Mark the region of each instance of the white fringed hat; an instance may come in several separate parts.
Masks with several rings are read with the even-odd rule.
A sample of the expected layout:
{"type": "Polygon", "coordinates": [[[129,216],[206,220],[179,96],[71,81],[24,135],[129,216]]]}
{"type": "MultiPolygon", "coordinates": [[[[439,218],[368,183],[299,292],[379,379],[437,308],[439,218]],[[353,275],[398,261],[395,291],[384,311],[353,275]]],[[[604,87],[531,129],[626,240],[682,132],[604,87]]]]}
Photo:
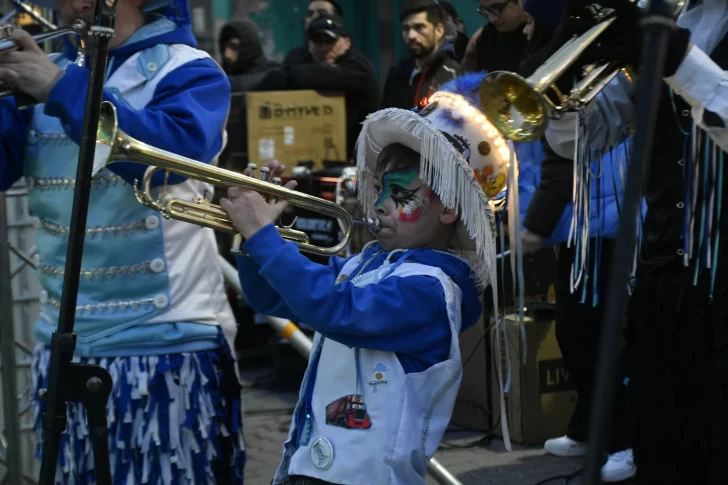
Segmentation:
{"type": "Polygon", "coordinates": [[[446,207],[457,210],[460,217],[449,249],[471,262],[480,287],[495,286],[496,268],[494,209],[491,199],[503,191],[506,187],[509,164],[516,162],[510,145],[480,111],[478,88],[485,74],[481,73],[463,76],[444,85],[430,97],[428,105],[419,112],[393,108],[377,111],[366,118],[357,143],[357,171],[359,199],[368,217],[374,216],[376,162],[382,149],[391,144],[400,143],[420,153],[420,177],[437,195],[446,207]]]}

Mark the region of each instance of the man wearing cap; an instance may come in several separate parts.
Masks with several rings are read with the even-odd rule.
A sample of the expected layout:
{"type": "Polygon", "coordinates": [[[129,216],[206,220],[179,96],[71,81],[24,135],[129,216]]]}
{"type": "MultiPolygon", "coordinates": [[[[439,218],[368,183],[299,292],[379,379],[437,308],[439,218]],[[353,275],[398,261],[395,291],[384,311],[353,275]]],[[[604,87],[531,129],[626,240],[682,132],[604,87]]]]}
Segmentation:
{"type": "Polygon", "coordinates": [[[407,48],[409,56],[390,68],[384,87],[381,108],[389,108],[393,107],[405,109],[420,108],[426,106],[428,98],[435,92],[440,85],[455,78],[459,72],[459,64],[455,59],[455,52],[452,40],[446,37],[445,26],[446,16],[440,4],[434,0],[408,0],[401,11],[402,36],[407,48]]]}
{"type": "MultiPolygon", "coordinates": [[[[160,217],[160,213],[136,203],[132,183],[144,175],[147,165],[121,161],[97,172],[93,179],[76,312],[76,358],[106,367],[113,378],[113,390],[107,406],[110,445],[109,458],[114,483],[156,485],[167,484],[242,483],[245,455],[242,438],[240,391],[226,337],[233,339],[235,326],[216,261],[217,246],[212,230],[160,217]]],[[[67,39],[62,52],[48,57],[25,32],[16,29],[11,33],[21,50],[0,55],[0,78],[38,103],[21,111],[13,98],[0,99],[0,190],[5,190],[23,176],[29,185],[29,211],[37,220],[38,275],[41,285],[41,313],[34,330],[37,341],[32,365],[37,437],[41,443],[40,421],[44,408],[37,391],[47,386],[51,336],[58,323],[68,237],[89,72],[75,63],[77,44],[67,39]]],[[[229,108],[230,86],[225,74],[206,52],[196,49],[185,0],[119,0],[103,98],[114,105],[120,129],[144,144],[212,164],[224,145],[224,127],[229,108]]],[[[79,403],[69,403],[67,432],[62,438],[56,485],[94,483],[94,467],[85,410],[79,403]]],[[[153,179],[154,190],[166,190],[167,196],[188,199],[212,195],[212,186],[172,175],[153,179]]],[[[68,26],[77,18],[93,23],[94,0],[60,0],[58,5],[42,5],[60,10],[61,25],[68,26]]]]}
{"type": "Polygon", "coordinates": [[[264,81],[269,90],[287,90],[308,89],[343,93],[345,97],[347,123],[347,152],[337,153],[339,159],[348,160],[353,150],[363,122],[367,115],[376,111],[379,99],[379,85],[373,65],[363,53],[354,47],[341,18],[333,16],[322,16],[311,22],[307,32],[311,57],[311,61],[288,66],[271,73],[264,81]]]}
{"type": "Polygon", "coordinates": [[[304,18],[304,46],[292,49],[286,56],[284,60],[284,65],[289,66],[305,62],[311,62],[310,43],[308,37],[308,29],[311,23],[318,18],[324,16],[334,16],[343,19],[343,10],[340,4],[335,0],[308,0],[308,4],[306,14],[304,18]]]}

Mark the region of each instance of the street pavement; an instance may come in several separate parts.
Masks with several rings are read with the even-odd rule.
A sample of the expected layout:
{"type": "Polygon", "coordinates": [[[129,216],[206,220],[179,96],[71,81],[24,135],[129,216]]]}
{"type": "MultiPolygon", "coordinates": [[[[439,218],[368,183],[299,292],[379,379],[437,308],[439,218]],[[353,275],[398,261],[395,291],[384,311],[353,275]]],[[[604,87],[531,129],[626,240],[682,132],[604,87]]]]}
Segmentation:
{"type": "MultiPolygon", "coordinates": [[[[522,447],[515,445],[512,452],[505,451],[502,441],[495,438],[483,445],[476,444],[483,438],[483,434],[453,428],[446,433],[441,448],[436,455],[437,460],[465,485],[578,485],[579,479],[550,478],[573,474],[584,465],[581,459],[558,458],[546,455],[541,447],[522,447]]],[[[245,411],[245,440],[248,461],[246,467],[245,485],[269,485],[278,465],[297,393],[272,391],[264,385],[260,385],[261,379],[270,369],[249,369],[242,372],[244,384],[243,396],[245,411]]],[[[438,485],[435,480],[428,476],[427,485],[438,485]]]]}

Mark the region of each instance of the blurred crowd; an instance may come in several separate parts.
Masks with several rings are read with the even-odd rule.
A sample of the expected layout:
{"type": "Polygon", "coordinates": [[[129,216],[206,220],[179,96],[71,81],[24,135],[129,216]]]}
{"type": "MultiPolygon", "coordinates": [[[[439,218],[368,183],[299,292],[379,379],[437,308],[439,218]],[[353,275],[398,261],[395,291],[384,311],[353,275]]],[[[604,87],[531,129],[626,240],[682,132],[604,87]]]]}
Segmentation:
{"type": "MultiPolygon", "coordinates": [[[[343,9],[336,0],[310,0],[303,21],[305,35],[301,46],[289,51],[282,63],[267,59],[264,53],[258,28],[251,19],[233,19],[222,28],[219,35],[219,50],[222,56],[222,65],[230,79],[235,100],[235,94],[256,91],[309,90],[342,93],[346,100],[347,144],[349,154],[338,156],[349,159],[364,119],[368,114],[383,108],[421,108],[440,85],[465,72],[488,70],[517,71],[520,60],[546,42],[560,20],[561,9],[548,8],[545,1],[526,9],[528,2],[510,0],[481,0],[473,5],[473,10],[483,17],[483,26],[468,37],[461,15],[450,2],[442,0],[407,0],[399,13],[402,37],[408,54],[389,69],[382,87],[372,62],[355,44],[345,26],[343,9]]],[[[252,161],[245,156],[227,157],[223,154],[220,162],[228,168],[239,170],[252,161]]],[[[246,136],[231,137],[227,153],[247,154],[246,136]]],[[[240,97],[232,105],[244,103],[244,97],[240,97]]],[[[244,129],[244,120],[234,130],[244,129]]],[[[244,119],[244,110],[237,111],[244,119]]]]}

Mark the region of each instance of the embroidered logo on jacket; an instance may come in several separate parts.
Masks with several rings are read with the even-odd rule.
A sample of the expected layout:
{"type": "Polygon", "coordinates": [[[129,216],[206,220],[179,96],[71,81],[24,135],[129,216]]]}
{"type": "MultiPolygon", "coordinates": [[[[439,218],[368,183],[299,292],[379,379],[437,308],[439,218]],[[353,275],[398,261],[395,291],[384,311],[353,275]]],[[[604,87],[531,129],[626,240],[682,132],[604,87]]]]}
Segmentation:
{"type": "Polygon", "coordinates": [[[374,368],[371,380],[368,381],[369,386],[371,387],[371,391],[372,395],[381,395],[383,390],[382,387],[388,384],[387,373],[391,368],[381,363],[377,363],[374,368]]]}

